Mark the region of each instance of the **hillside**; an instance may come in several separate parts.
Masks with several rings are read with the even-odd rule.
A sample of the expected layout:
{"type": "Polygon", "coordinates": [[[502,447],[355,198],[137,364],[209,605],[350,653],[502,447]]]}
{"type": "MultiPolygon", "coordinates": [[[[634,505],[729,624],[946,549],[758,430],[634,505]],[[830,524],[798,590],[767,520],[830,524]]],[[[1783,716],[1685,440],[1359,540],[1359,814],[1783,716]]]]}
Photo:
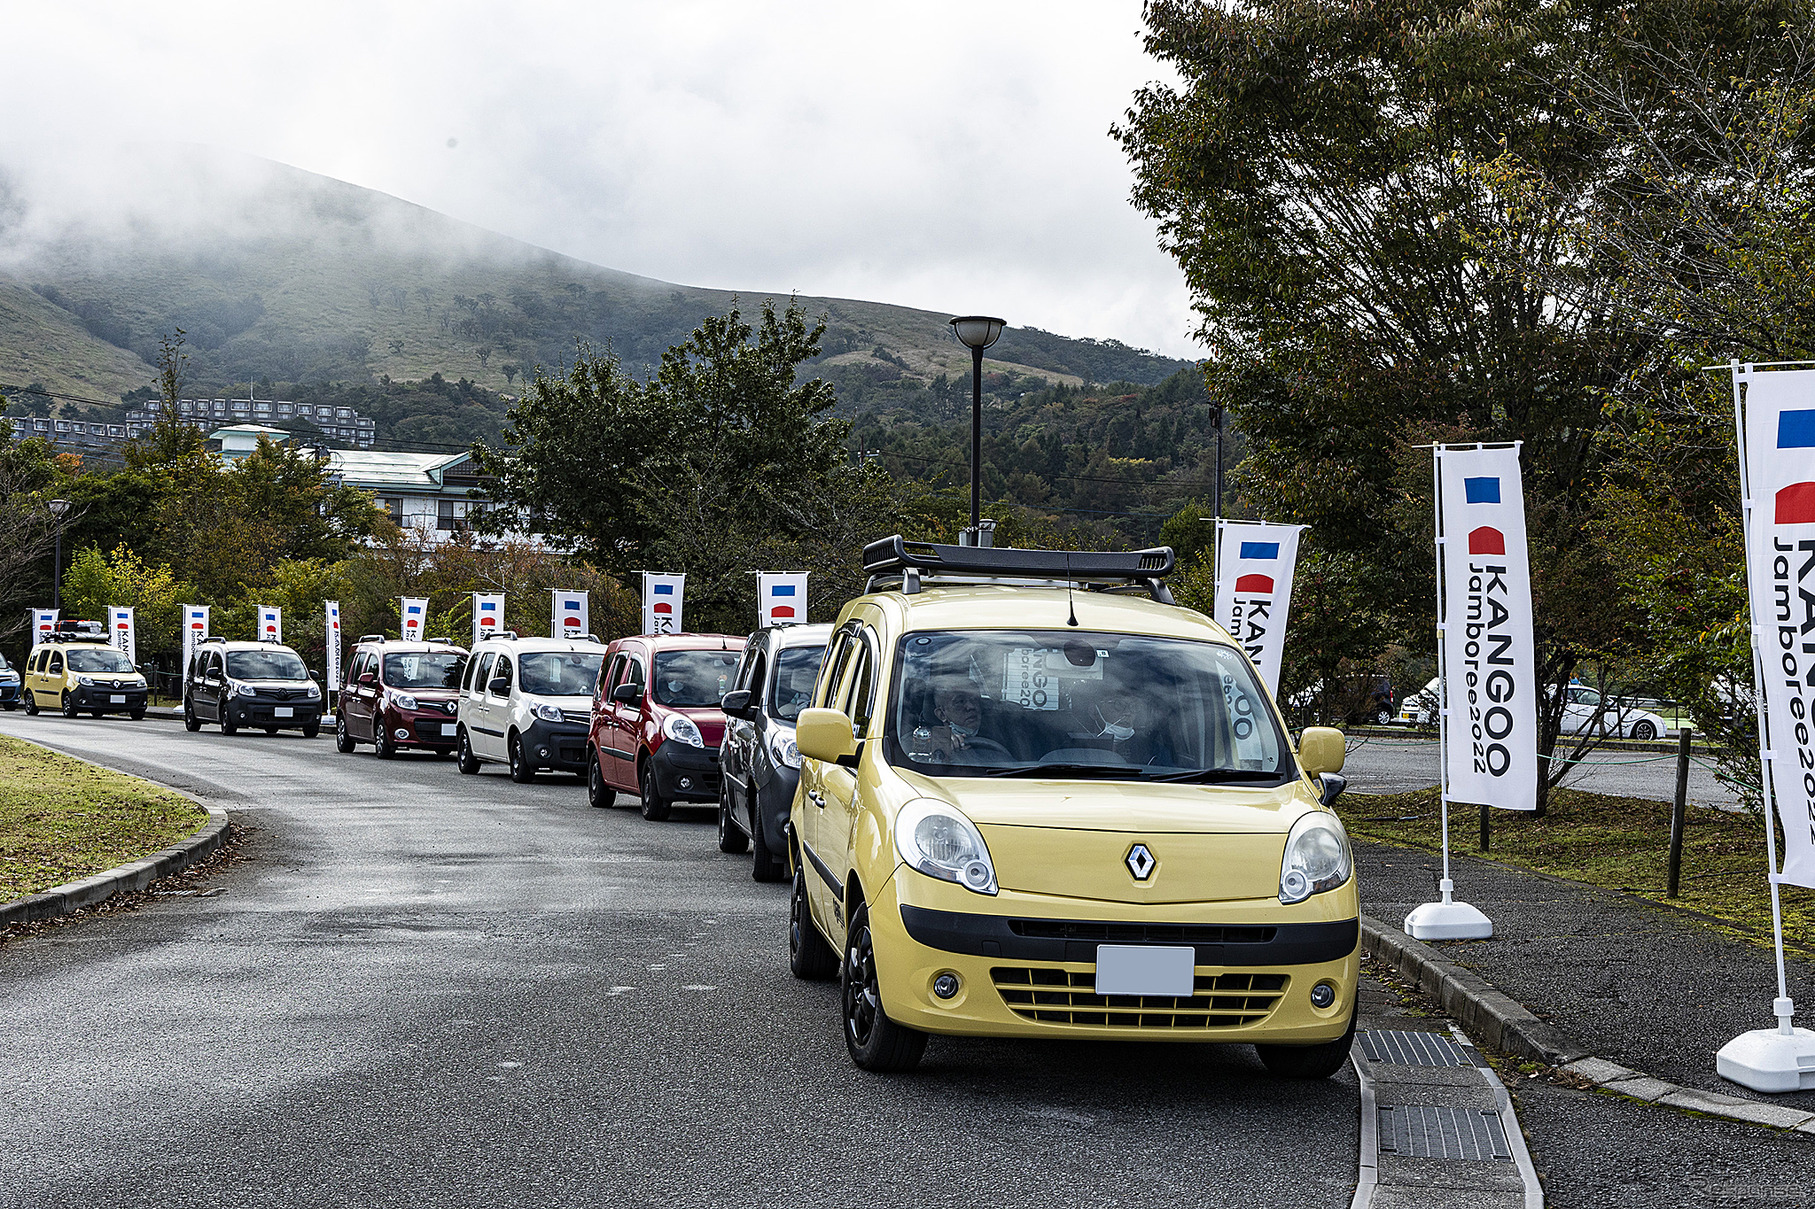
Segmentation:
{"type": "MultiPolygon", "coordinates": [[[[665,283],[597,266],[510,239],[384,194],[264,161],[187,147],[173,159],[173,176],[193,175],[181,206],[132,212],[108,222],[78,217],[50,224],[23,168],[0,181],[0,291],[0,382],[108,398],[151,382],[159,337],[181,326],[188,335],[191,383],[216,391],[251,382],[321,390],[329,383],[382,389],[383,380],[466,379],[485,391],[508,391],[537,366],[559,366],[580,340],[609,345],[632,367],[652,364],[708,314],[725,310],[738,295],[665,283]]],[[[968,353],[950,337],[946,315],[867,301],[802,297],[803,306],[828,320],[824,372],[845,387],[892,382],[930,387],[942,375],[969,375],[968,353]]],[[[1012,328],[991,353],[989,368],[1017,389],[1092,381],[1159,382],[1187,364],[1119,345],[1012,328]]],[[[750,310],[772,295],[751,289],[740,300],[750,310]]]]}

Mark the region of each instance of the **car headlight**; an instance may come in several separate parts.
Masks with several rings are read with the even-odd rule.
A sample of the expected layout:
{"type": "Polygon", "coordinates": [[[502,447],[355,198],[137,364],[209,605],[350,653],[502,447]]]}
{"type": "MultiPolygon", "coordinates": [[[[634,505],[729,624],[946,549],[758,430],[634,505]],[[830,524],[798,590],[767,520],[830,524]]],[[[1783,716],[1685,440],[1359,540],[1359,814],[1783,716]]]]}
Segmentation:
{"type": "Polygon", "coordinates": [[[231,696],[252,697],[256,695],[256,690],[253,685],[246,683],[238,683],[234,685],[231,696]]]}
{"type": "Polygon", "coordinates": [[[82,675],[78,675],[74,678],[77,684],[84,687],[92,687],[96,682],[90,677],[82,675]]]}
{"type": "Polygon", "coordinates": [[[417,701],[413,696],[401,693],[393,694],[393,702],[400,708],[407,710],[414,711],[419,708],[417,701]]]}
{"type": "Polygon", "coordinates": [[[533,712],[535,717],[542,720],[552,722],[560,722],[565,721],[564,713],[557,707],[546,703],[538,703],[534,708],[533,712]]]}
{"type": "Polygon", "coordinates": [[[1299,903],[1314,894],[1337,888],[1348,881],[1353,871],[1352,855],[1345,830],[1334,815],[1320,812],[1305,815],[1292,827],[1285,846],[1280,879],[1279,900],[1284,904],[1299,903]]]}
{"type": "Polygon", "coordinates": [[[662,732],[666,737],[690,746],[703,748],[705,746],[702,734],[692,719],[680,714],[670,714],[662,724],[662,732]]]}
{"type": "Polygon", "coordinates": [[[998,890],[995,870],[983,838],[973,823],[953,807],[933,800],[916,799],[903,806],[895,818],[894,836],[897,853],[906,864],[927,875],[956,883],[980,894],[995,895],[998,890]]]}
{"type": "Polygon", "coordinates": [[[793,729],[778,728],[769,732],[766,741],[769,754],[776,764],[798,770],[801,766],[801,759],[793,729]]]}
{"type": "Polygon", "coordinates": [[[321,694],[319,687],[315,682],[311,681],[306,687],[305,694],[306,699],[313,700],[319,699],[321,694]]]}

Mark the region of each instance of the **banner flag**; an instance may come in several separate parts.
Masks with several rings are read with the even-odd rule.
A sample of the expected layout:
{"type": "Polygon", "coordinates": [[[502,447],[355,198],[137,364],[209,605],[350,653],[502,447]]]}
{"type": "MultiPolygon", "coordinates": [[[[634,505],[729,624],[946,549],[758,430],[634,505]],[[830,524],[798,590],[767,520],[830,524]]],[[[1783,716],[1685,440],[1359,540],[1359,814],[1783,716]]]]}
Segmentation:
{"type": "Polygon", "coordinates": [[[1527,811],[1536,809],[1539,772],[1537,754],[1537,677],[1526,531],[1518,447],[1435,446],[1442,735],[1448,800],[1527,811]]]}
{"type": "Polygon", "coordinates": [[[685,574],[643,572],[643,634],[669,634],[683,632],[682,613],[685,574]]]}
{"type": "Polygon", "coordinates": [[[338,691],[341,687],[341,632],[340,605],[337,600],[324,600],[325,619],[324,632],[324,651],[326,667],[326,692],[338,691]]]}
{"type": "Polygon", "coordinates": [[[1299,538],[1304,526],[1221,520],[1217,522],[1216,580],[1213,609],[1214,617],[1243,647],[1276,701],[1299,538]]]}
{"type": "Polygon", "coordinates": [[[59,617],[60,609],[32,609],[31,614],[32,646],[34,647],[45,642],[55,630],[59,617]]]}
{"type": "Polygon", "coordinates": [[[136,627],[134,606],[108,606],[109,636],[111,644],[127,656],[128,661],[136,667],[138,662],[136,654],[136,627]]]}
{"type": "Polygon", "coordinates": [[[503,621],[505,598],[503,593],[472,593],[472,644],[476,646],[481,641],[503,630],[503,621]]]}
{"type": "Polygon", "coordinates": [[[1815,888],[1815,746],[1810,719],[1815,710],[1815,370],[1741,371],[1745,392],[1739,418],[1742,439],[1749,592],[1761,714],[1760,736],[1765,795],[1781,824],[1785,842],[1780,881],[1815,888]]]}
{"type": "Polygon", "coordinates": [[[758,572],[759,629],[778,625],[801,624],[807,622],[807,572],[758,572]]]}
{"type": "Polygon", "coordinates": [[[427,598],[400,597],[400,638],[404,641],[422,641],[425,634],[425,624],[429,603],[427,598]]]}
{"type": "Polygon", "coordinates": [[[282,642],[281,617],[281,607],[262,605],[258,607],[259,623],[258,641],[282,642]]]}
{"type": "Polygon", "coordinates": [[[194,655],[196,646],[209,635],[211,605],[181,605],[182,629],[183,674],[186,676],[194,655]]]}
{"type": "Polygon", "coordinates": [[[588,590],[575,591],[551,589],[551,637],[584,638],[590,633],[588,590]]]}

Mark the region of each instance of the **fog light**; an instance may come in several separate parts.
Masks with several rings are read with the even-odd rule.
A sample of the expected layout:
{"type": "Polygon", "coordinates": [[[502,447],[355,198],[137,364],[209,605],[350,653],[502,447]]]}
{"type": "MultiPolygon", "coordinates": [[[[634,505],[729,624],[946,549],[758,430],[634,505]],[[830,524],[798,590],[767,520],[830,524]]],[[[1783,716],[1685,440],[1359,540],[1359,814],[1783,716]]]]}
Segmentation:
{"type": "Polygon", "coordinates": [[[692,786],[692,780],[688,777],[681,777],[678,783],[680,788],[685,789],[690,789],[692,786]]]}
{"type": "Polygon", "coordinates": [[[954,973],[947,971],[939,974],[932,983],[934,993],[938,998],[948,1000],[957,995],[961,985],[958,976],[954,973]]]}
{"type": "Polygon", "coordinates": [[[1336,1000],[1336,989],[1330,982],[1319,982],[1312,989],[1310,993],[1310,1002],[1315,1008],[1322,1009],[1329,1008],[1336,1000]]]}
{"type": "Polygon", "coordinates": [[[405,740],[409,738],[409,731],[404,728],[397,728],[395,731],[395,737],[400,740],[405,740]]]}
{"type": "Polygon", "coordinates": [[[538,749],[538,754],[539,758],[546,759],[550,756],[550,749],[546,747],[542,747],[538,749]]]}

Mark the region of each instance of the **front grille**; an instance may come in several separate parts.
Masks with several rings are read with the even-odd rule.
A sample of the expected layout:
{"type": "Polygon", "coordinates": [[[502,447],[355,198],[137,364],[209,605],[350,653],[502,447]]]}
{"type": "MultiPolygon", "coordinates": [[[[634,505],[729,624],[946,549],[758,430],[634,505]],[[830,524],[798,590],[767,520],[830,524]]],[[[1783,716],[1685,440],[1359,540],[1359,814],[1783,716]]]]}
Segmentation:
{"type": "Polygon", "coordinates": [[[585,725],[590,725],[591,716],[589,711],[564,710],[561,711],[564,722],[585,725]]]}
{"type": "Polygon", "coordinates": [[[1031,938],[1130,944],[1263,944],[1276,940],[1277,928],[1266,926],[1245,926],[1210,924],[1152,924],[1046,919],[1009,919],[1008,926],[1015,934],[1031,938]]]}
{"type": "Polygon", "coordinates": [[[1206,1030],[1241,1027],[1264,1021],[1279,1003],[1288,983],[1288,975],[1246,972],[1196,976],[1192,997],[1142,996],[1101,996],[1094,991],[1095,972],[1031,967],[993,967],[991,973],[993,984],[1007,1006],[1020,1017],[1046,1023],[1135,1028],[1164,1028],[1206,1030]]]}
{"type": "Polygon", "coordinates": [[[570,743],[564,742],[557,745],[557,756],[561,761],[571,764],[583,764],[586,758],[584,745],[579,743],[570,743]]]}

